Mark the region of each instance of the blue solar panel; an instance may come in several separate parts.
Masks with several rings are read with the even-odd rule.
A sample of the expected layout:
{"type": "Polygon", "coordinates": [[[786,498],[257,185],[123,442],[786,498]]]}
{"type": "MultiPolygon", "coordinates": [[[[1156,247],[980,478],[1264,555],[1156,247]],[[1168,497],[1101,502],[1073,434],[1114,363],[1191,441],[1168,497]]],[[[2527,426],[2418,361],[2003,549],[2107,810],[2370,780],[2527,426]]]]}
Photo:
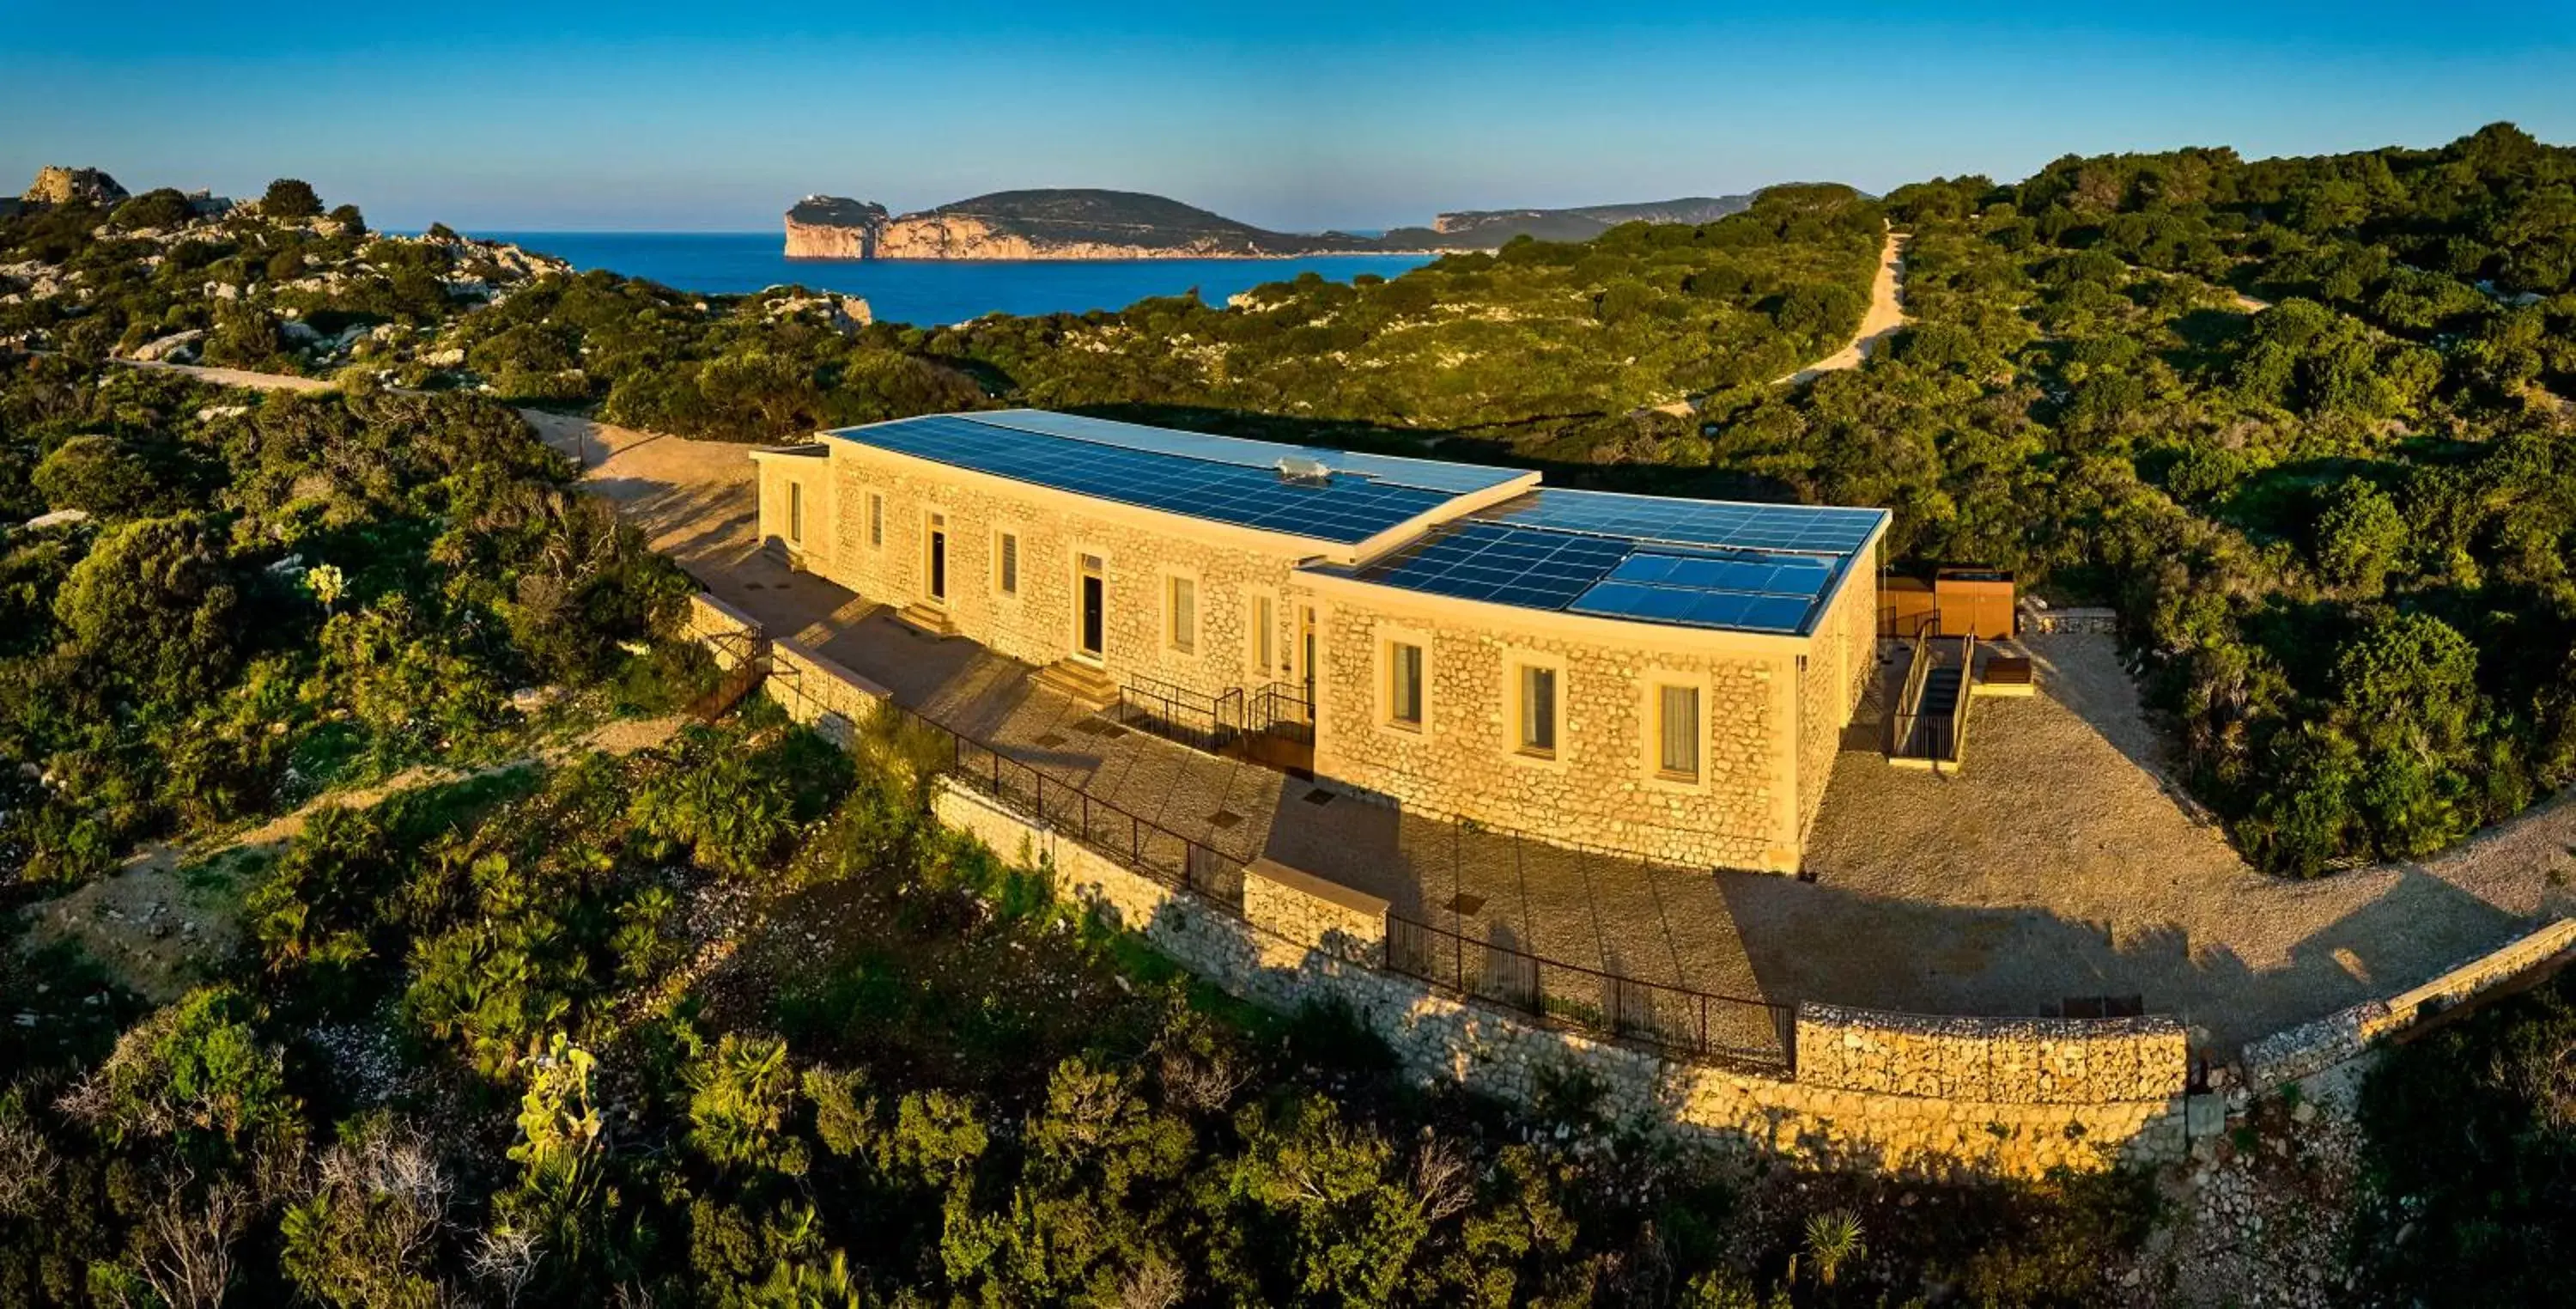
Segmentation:
{"type": "Polygon", "coordinates": [[[1884,510],[1700,501],[1661,497],[1564,490],[1537,490],[1474,515],[1481,520],[1588,533],[1643,542],[1849,556],[1859,550],[1887,517],[1884,510]]]}
{"type": "Polygon", "coordinates": [[[1626,541],[1577,533],[1471,520],[1444,528],[1356,572],[1358,580],[1409,590],[1525,608],[1675,625],[1773,633],[1801,632],[1837,572],[1833,562],[1810,556],[1641,549],[1626,541]]]}
{"type": "Polygon", "coordinates": [[[1527,475],[1524,470],[1377,455],[1159,428],[1049,411],[1020,409],[973,414],[973,421],[1081,441],[1247,467],[1275,468],[1282,458],[1311,458],[1335,470],[1364,475],[1386,484],[1459,494],[1481,491],[1527,475]]]}
{"type": "Polygon", "coordinates": [[[1284,481],[1272,467],[1212,461],[1177,454],[1061,437],[983,421],[978,417],[948,415],[924,417],[835,431],[828,435],[955,466],[1107,500],[1220,522],[1352,545],[1418,517],[1451,499],[1447,492],[1385,483],[1339,471],[1321,483],[1284,481]]]}
{"type": "Polygon", "coordinates": [[[1472,523],[1441,530],[1362,569],[1360,579],[1400,588],[1547,610],[1561,610],[1619,564],[1628,551],[1619,544],[1571,534],[1531,531],[1490,524],[1472,523]]]}

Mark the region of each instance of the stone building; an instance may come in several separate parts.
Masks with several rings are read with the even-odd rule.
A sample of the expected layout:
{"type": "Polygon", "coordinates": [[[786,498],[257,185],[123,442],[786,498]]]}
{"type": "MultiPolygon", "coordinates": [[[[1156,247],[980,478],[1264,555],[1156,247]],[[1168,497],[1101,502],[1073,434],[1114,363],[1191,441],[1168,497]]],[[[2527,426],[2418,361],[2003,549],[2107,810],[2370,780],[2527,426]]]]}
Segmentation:
{"type": "Polygon", "coordinates": [[[1037,667],[1042,682],[1136,721],[1313,775],[1325,785],[1430,812],[1687,866],[1795,871],[1839,744],[1874,665],[1883,510],[1742,504],[1543,488],[1529,471],[1296,447],[1019,410],[924,417],[825,432],[814,444],[757,451],[760,534],[767,548],[937,634],[960,636],[1037,667]]]}

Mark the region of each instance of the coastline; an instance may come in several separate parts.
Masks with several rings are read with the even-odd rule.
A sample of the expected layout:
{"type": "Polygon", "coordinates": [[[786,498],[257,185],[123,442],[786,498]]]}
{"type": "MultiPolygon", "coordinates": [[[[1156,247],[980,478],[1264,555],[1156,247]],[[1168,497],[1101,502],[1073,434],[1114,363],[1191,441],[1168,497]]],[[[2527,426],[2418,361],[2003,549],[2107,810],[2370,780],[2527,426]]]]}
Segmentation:
{"type": "Polygon", "coordinates": [[[852,256],[785,253],[780,257],[793,264],[874,264],[922,266],[952,264],[1067,263],[1117,264],[1153,260],[1293,261],[1314,259],[1398,257],[1434,259],[1456,254],[1493,253],[1494,247],[1462,247],[1441,249],[1336,250],[1274,253],[1215,253],[1187,250],[1138,250],[1117,254],[1096,253],[917,256],[852,256]]]}

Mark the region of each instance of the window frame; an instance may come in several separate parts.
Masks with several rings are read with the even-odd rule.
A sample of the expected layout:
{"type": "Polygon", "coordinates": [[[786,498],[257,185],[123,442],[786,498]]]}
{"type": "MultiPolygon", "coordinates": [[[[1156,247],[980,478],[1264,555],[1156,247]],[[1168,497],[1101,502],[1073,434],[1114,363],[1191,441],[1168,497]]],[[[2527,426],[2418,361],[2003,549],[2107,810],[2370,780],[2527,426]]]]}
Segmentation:
{"type": "Polygon", "coordinates": [[[885,496],[881,490],[871,489],[867,492],[867,506],[868,518],[867,525],[868,545],[871,550],[882,550],[884,546],[885,496]]]}
{"type": "Polygon", "coordinates": [[[1284,607],[1278,594],[1268,586],[1247,589],[1245,603],[1245,658],[1249,684],[1254,689],[1289,680],[1280,655],[1283,650],[1280,628],[1284,607]],[[1269,611],[1266,623],[1263,614],[1265,605],[1269,611]]]}
{"type": "Polygon", "coordinates": [[[992,593],[999,598],[1018,599],[1020,595],[1020,533],[1016,525],[995,528],[992,534],[991,555],[992,559],[991,580],[992,593]]]}
{"type": "Polygon", "coordinates": [[[1527,649],[1510,649],[1502,660],[1503,747],[1505,755],[1524,764],[1561,767],[1569,757],[1567,702],[1569,673],[1562,655],[1527,649]],[[1545,673],[1550,680],[1549,744],[1543,747],[1529,743],[1530,707],[1527,694],[1532,673],[1545,673]]]}
{"type": "Polygon", "coordinates": [[[803,497],[803,486],[801,481],[792,478],[787,481],[788,498],[786,539],[791,546],[801,547],[802,541],[803,497]]]}
{"type": "Polygon", "coordinates": [[[1710,712],[1710,679],[1707,673],[1650,667],[1641,674],[1641,746],[1639,764],[1646,783],[1659,790],[1694,794],[1704,792],[1709,784],[1711,723],[1710,712]],[[1695,772],[1686,775],[1666,769],[1663,748],[1665,736],[1665,691],[1686,690],[1692,693],[1692,705],[1696,721],[1692,739],[1695,772]]]}
{"type": "Polygon", "coordinates": [[[1161,570],[1160,621],[1162,647],[1167,653],[1193,659],[1200,655],[1202,631],[1200,580],[1195,570],[1168,567],[1161,570]],[[1188,595],[1186,632],[1182,623],[1181,598],[1184,586],[1188,595]]]}
{"type": "Polygon", "coordinates": [[[1426,630],[1393,626],[1381,628],[1374,638],[1371,698],[1373,702],[1372,719],[1380,729],[1405,739],[1423,739],[1432,735],[1434,704],[1434,635],[1426,630]],[[1397,717],[1396,676],[1398,647],[1411,647],[1416,653],[1414,696],[1416,717],[1408,721],[1397,717]]]}

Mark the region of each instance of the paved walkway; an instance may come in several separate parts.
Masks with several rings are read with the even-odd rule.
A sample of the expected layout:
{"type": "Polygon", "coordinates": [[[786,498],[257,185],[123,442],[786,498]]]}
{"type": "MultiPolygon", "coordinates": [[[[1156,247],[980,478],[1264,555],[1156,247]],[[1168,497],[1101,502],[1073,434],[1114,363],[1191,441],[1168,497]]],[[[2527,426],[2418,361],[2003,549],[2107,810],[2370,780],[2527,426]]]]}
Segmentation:
{"type": "Polygon", "coordinates": [[[2272,1030],[2412,985],[2528,930],[2539,917],[2576,912],[2576,802],[2564,796],[2441,857],[2295,884],[2255,873],[2164,779],[2160,746],[2107,637],[2033,638],[2043,695],[1976,702],[1963,773],[1942,776],[1888,767],[1876,751],[1875,696],[1845,743],[1809,850],[1812,882],[1753,874],[1696,875],[1572,853],[1353,801],[1309,802],[1311,787],[1257,766],[1206,756],[1141,732],[1113,732],[1028,680],[1028,670],[965,642],[922,638],[862,598],[756,554],[750,462],[741,446],[689,441],[530,412],[546,439],[583,459],[591,483],[713,591],[765,623],[888,686],[907,704],[1184,835],[1244,860],[1260,853],[1383,896],[1408,915],[1579,965],[1726,994],[1963,1014],[2048,1014],[2065,998],[2132,995],[2191,1024],[2221,1054],[2272,1030]]]}

